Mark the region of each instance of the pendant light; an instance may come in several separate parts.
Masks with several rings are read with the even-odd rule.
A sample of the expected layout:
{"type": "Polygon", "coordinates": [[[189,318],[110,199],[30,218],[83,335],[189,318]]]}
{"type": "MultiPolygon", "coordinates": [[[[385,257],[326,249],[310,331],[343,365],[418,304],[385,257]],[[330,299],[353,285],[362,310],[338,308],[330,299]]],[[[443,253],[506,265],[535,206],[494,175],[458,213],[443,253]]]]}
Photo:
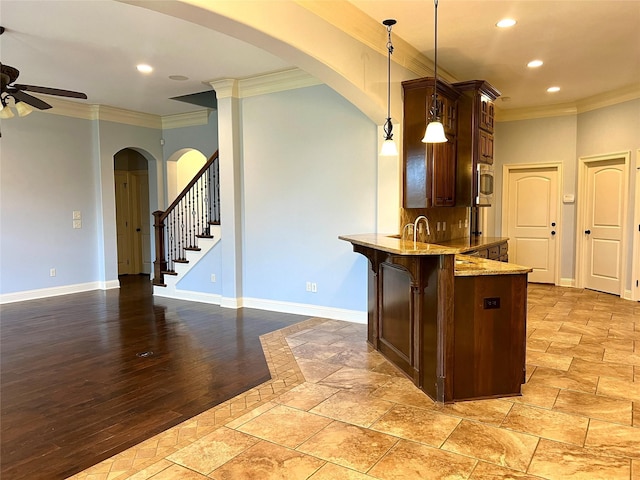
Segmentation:
{"type": "Polygon", "coordinates": [[[393,52],[393,47],[391,39],[391,34],[392,26],[397,23],[395,19],[387,19],[381,23],[386,26],[388,35],[387,49],[388,51],[388,66],[387,71],[388,75],[387,90],[387,118],[383,128],[384,130],[384,142],[381,149],[380,156],[398,156],[398,150],[392,134],[393,127],[390,114],[390,80],[391,56],[393,52]]]}
{"type": "Polygon", "coordinates": [[[443,143],[447,141],[441,121],[439,107],[437,99],[437,62],[438,18],[437,14],[438,0],[434,0],[435,12],[435,22],[434,63],[434,92],[432,96],[432,104],[428,116],[429,121],[426,128],[425,134],[422,140],[425,143],[443,143]]]}

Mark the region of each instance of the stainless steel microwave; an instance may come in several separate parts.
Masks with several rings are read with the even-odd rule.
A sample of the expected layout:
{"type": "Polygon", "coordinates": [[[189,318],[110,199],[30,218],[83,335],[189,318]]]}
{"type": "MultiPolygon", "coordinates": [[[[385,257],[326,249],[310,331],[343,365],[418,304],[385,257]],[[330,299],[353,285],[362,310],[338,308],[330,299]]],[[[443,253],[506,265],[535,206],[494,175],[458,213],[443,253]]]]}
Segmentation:
{"type": "Polygon", "coordinates": [[[492,165],[488,164],[478,163],[476,175],[477,187],[476,206],[490,206],[493,200],[494,186],[494,170],[492,165]]]}

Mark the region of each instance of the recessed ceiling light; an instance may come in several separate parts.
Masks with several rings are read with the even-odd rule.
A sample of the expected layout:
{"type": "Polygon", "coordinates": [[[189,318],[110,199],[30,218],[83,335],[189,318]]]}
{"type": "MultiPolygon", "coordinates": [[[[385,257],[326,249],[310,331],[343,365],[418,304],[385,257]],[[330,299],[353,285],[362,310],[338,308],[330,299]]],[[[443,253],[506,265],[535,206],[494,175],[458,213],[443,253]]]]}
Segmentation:
{"type": "Polygon", "coordinates": [[[514,26],[517,23],[515,19],[506,18],[501,20],[496,23],[496,26],[502,28],[506,28],[514,26]]]}
{"type": "Polygon", "coordinates": [[[136,67],[139,72],[144,73],[150,73],[154,70],[153,69],[150,65],[144,64],[138,64],[136,67]]]}
{"type": "Polygon", "coordinates": [[[547,92],[552,93],[560,91],[560,87],[556,86],[552,86],[547,89],[547,92]]]}
{"type": "Polygon", "coordinates": [[[184,81],[189,80],[189,77],[181,75],[170,75],[168,78],[172,80],[179,81],[184,81]]]}
{"type": "Polygon", "coordinates": [[[542,66],[544,62],[541,60],[531,60],[527,65],[527,67],[532,68],[536,68],[542,66]]]}

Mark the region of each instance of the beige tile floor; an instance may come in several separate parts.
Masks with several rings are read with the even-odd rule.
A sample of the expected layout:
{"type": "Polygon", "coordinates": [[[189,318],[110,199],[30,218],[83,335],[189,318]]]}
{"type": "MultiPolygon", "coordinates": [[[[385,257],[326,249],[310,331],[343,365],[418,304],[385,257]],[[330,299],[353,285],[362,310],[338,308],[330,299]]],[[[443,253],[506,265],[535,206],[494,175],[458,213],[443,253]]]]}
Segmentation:
{"type": "Polygon", "coordinates": [[[419,479],[531,479],[640,480],[640,304],[586,290],[529,284],[527,381],[522,396],[443,405],[434,403],[366,343],[366,326],[315,318],[262,337],[262,343],[274,379],[70,478],[86,480],[308,479],[312,480],[419,479]]]}

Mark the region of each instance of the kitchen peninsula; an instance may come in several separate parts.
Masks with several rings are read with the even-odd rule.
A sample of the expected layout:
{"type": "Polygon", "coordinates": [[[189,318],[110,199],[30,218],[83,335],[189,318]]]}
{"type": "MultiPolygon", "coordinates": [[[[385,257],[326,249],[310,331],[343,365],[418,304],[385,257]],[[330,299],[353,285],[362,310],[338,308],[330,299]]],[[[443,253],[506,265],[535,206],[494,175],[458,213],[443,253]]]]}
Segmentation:
{"type": "Polygon", "coordinates": [[[459,239],[437,244],[417,242],[380,234],[340,235],[341,240],[351,242],[354,251],[368,257],[368,342],[409,377],[414,383],[434,400],[441,402],[519,395],[525,376],[526,310],[527,274],[532,269],[463,253],[480,252],[503,244],[507,239],[491,238],[481,240],[459,239]]]}

